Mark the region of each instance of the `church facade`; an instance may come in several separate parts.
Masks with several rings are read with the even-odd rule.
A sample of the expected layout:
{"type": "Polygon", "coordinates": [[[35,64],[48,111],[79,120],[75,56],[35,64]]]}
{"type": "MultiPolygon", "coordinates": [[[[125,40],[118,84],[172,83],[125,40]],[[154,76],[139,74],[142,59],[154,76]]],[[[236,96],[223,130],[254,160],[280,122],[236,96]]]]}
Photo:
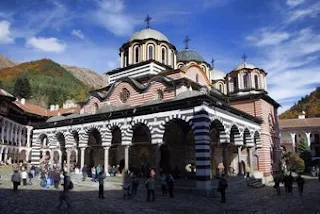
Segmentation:
{"type": "Polygon", "coordinates": [[[31,162],[38,165],[46,154],[53,164],[53,158],[58,157],[59,163],[66,163],[69,171],[71,161],[78,163],[81,168],[85,165],[89,166],[104,165],[106,170],[109,166],[118,165],[122,168],[136,171],[150,167],[169,172],[177,169],[182,175],[196,180],[198,189],[210,189],[211,181],[218,173],[233,175],[248,173],[260,174],[268,181],[273,172],[278,170],[281,154],[277,116],[278,103],[268,96],[267,87],[266,72],[262,69],[250,64],[245,61],[229,73],[225,73],[215,68],[203,59],[200,54],[188,48],[188,37],[186,41],[186,48],[180,51],[160,32],[149,27],[132,35],[130,39],[120,47],[120,68],[107,72],[108,86],[91,92],[83,103],[79,114],[51,117],[44,123],[38,123],[33,126],[31,162]],[[187,170],[190,165],[195,165],[195,171],[187,170]]]}

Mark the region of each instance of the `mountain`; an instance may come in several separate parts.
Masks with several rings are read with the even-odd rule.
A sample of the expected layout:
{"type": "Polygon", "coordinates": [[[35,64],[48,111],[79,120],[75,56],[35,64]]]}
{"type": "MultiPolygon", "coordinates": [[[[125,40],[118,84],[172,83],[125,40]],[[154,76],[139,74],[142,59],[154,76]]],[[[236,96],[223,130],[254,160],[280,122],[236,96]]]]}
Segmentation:
{"type": "Polygon", "coordinates": [[[51,104],[58,104],[61,106],[66,100],[71,99],[78,101],[83,101],[86,97],[89,91],[92,87],[85,84],[75,77],[72,73],[68,71],[57,63],[49,59],[43,59],[39,60],[21,63],[17,65],[0,69],[0,73],[1,87],[13,95],[17,96],[14,91],[14,84],[16,79],[21,75],[26,75],[28,80],[31,87],[31,97],[27,99],[33,103],[41,106],[47,108],[51,104]]]}
{"type": "Polygon", "coordinates": [[[70,72],[77,78],[82,82],[87,85],[93,87],[91,88],[97,89],[101,88],[107,85],[106,78],[102,75],[98,74],[91,70],[86,68],[81,68],[73,66],[65,65],[61,65],[63,68],[70,72]]]}
{"type": "Polygon", "coordinates": [[[307,112],[306,113],[306,117],[310,118],[313,117],[320,117],[320,87],[318,87],[310,94],[302,98],[296,103],[288,110],[284,112],[280,115],[279,116],[280,119],[291,119],[298,118],[298,115],[303,111],[307,112]]]}
{"type": "Polygon", "coordinates": [[[13,67],[14,66],[18,64],[12,61],[6,57],[2,55],[0,55],[0,69],[9,67],[13,67]]]}

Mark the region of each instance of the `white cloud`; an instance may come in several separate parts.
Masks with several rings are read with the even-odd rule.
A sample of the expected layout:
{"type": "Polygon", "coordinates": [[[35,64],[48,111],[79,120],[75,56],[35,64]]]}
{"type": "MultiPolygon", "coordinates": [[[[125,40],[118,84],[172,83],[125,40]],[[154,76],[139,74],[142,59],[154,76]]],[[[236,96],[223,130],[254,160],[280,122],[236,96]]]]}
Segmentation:
{"type": "Polygon", "coordinates": [[[65,43],[61,43],[58,39],[54,38],[32,37],[31,38],[27,40],[26,44],[28,47],[32,47],[39,50],[47,52],[53,52],[60,53],[65,51],[66,45],[65,43]]]}
{"type": "Polygon", "coordinates": [[[264,46],[277,45],[288,39],[289,39],[290,35],[286,32],[275,32],[268,29],[261,29],[260,32],[259,32],[254,35],[250,35],[246,37],[246,40],[252,43],[257,46],[264,46]]]}
{"type": "Polygon", "coordinates": [[[286,4],[287,2],[287,5],[294,7],[299,5],[303,3],[304,2],[306,1],[304,0],[287,0],[286,4]]]}
{"type": "Polygon", "coordinates": [[[77,36],[77,37],[81,39],[85,39],[85,37],[82,31],[80,30],[74,30],[76,29],[72,30],[71,35],[77,36]]]}
{"type": "Polygon", "coordinates": [[[125,6],[122,0],[101,0],[103,1],[99,1],[99,7],[97,11],[95,11],[93,15],[98,23],[99,23],[109,31],[118,36],[125,36],[130,35],[133,33],[136,22],[133,17],[132,17],[124,12],[125,6]]]}
{"type": "Polygon", "coordinates": [[[14,40],[11,34],[10,29],[10,24],[9,22],[4,20],[5,21],[0,21],[0,45],[1,43],[5,44],[9,44],[14,42],[14,40]]]}
{"type": "Polygon", "coordinates": [[[287,20],[288,23],[294,22],[294,21],[308,17],[311,18],[316,18],[320,12],[320,2],[319,2],[312,5],[307,8],[303,9],[292,10],[289,15],[289,18],[287,20]]]}

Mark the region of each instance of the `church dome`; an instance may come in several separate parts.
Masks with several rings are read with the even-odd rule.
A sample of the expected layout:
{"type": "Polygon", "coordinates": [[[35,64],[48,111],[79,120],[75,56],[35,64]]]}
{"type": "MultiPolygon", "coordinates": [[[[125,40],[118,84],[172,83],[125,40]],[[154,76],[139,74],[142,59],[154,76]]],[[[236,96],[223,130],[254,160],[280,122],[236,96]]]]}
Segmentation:
{"type": "Polygon", "coordinates": [[[167,37],[163,34],[160,32],[156,30],[154,30],[150,28],[146,28],[146,29],[141,30],[133,34],[129,41],[132,42],[130,41],[138,40],[153,39],[161,41],[165,41],[169,43],[169,41],[167,37]]]}
{"type": "Polygon", "coordinates": [[[227,74],[222,71],[215,68],[214,68],[210,71],[211,73],[211,79],[214,80],[221,80],[225,78],[226,75],[227,74]]]}
{"type": "Polygon", "coordinates": [[[180,62],[185,62],[194,61],[201,62],[205,62],[205,61],[200,54],[199,54],[195,51],[189,50],[188,49],[178,52],[177,57],[177,61],[180,62]]]}
{"type": "Polygon", "coordinates": [[[256,65],[246,63],[245,61],[244,63],[242,63],[232,70],[235,71],[236,71],[247,68],[248,69],[254,69],[259,67],[254,66],[256,65]]]}

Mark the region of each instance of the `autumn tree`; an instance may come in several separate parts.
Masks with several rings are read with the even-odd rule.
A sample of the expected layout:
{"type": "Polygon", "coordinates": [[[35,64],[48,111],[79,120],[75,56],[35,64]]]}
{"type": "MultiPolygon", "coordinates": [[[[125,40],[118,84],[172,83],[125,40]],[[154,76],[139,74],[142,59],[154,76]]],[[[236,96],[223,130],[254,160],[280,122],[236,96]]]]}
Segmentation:
{"type": "Polygon", "coordinates": [[[26,72],[24,72],[19,74],[14,83],[13,92],[14,96],[28,99],[31,95],[31,87],[29,82],[28,77],[26,72]]]}
{"type": "Polygon", "coordinates": [[[287,168],[288,171],[292,171],[297,173],[301,173],[305,171],[305,164],[303,159],[299,157],[299,154],[292,152],[288,152],[284,154],[283,158],[286,164],[287,168]]]}

